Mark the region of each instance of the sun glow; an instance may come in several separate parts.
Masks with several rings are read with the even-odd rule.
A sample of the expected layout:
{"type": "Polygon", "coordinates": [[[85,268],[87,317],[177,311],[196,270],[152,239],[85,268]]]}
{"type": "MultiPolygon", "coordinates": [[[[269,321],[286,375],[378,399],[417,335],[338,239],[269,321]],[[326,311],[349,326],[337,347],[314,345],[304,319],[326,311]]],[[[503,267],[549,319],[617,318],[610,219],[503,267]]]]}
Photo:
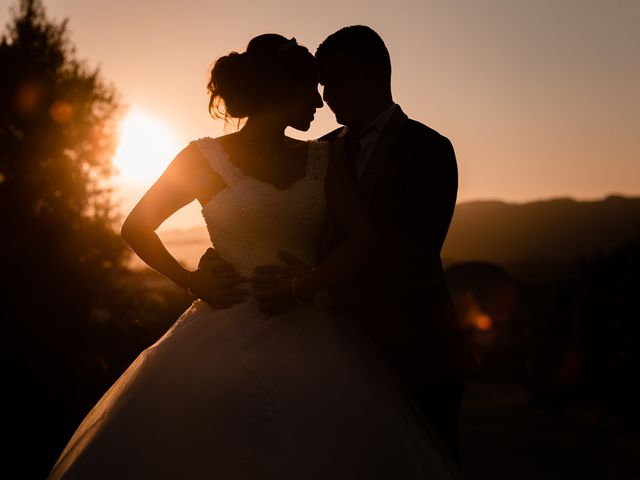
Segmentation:
{"type": "Polygon", "coordinates": [[[122,183],[140,186],[150,186],[161,174],[170,162],[179,151],[181,146],[177,138],[168,126],[144,112],[140,110],[131,110],[123,119],[120,124],[119,141],[113,161],[118,173],[118,177],[122,183]]]}

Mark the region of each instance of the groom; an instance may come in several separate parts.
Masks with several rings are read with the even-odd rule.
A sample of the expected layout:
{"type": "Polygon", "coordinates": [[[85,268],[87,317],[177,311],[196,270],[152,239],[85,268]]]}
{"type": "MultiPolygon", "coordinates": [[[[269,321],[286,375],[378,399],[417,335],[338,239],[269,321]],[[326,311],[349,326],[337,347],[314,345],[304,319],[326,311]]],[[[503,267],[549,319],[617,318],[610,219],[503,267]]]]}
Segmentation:
{"type": "MultiPolygon", "coordinates": [[[[400,379],[454,458],[458,459],[457,436],[462,384],[463,347],[456,316],[443,276],[440,253],[453,213],[457,192],[457,168],[455,154],[449,140],[421,123],[410,119],[393,100],[391,89],[391,63],[386,46],[377,33],[365,26],[348,26],[329,36],[316,51],[325,100],[342,126],[323,137],[344,157],[384,244],[384,250],[369,261],[351,278],[331,289],[330,295],[333,308],[371,337],[382,351],[400,379]]],[[[344,234],[333,219],[329,218],[321,244],[321,258],[326,258],[340,243],[344,234]]],[[[268,276],[268,268],[261,273],[268,276]]]]}
{"type": "MultiPolygon", "coordinates": [[[[342,150],[384,246],[383,252],[371,260],[347,281],[331,289],[331,300],[336,309],[355,321],[379,346],[418,405],[454,457],[458,458],[457,436],[465,353],[456,315],[444,279],[440,253],[453,214],[457,192],[457,166],[454,151],[449,140],[423,124],[409,118],[393,100],[391,89],[391,64],[388,50],[379,35],[369,27],[357,25],[343,28],[328,37],[316,51],[324,99],[342,126],[322,138],[342,150]]],[[[325,257],[339,244],[344,234],[337,227],[338,223],[330,220],[320,249],[325,257]]]]}

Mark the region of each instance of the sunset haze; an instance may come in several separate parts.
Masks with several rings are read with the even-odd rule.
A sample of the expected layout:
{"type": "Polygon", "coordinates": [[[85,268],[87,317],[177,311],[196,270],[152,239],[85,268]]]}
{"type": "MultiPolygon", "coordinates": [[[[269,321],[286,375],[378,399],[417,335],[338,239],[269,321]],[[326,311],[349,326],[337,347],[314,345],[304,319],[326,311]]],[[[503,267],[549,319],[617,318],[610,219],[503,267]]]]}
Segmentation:
{"type": "MultiPolygon", "coordinates": [[[[293,36],[313,52],[329,33],[349,24],[367,24],[384,38],[392,58],[394,99],[412,117],[423,122],[450,138],[456,150],[460,177],[458,202],[482,199],[499,199],[516,202],[555,197],[600,198],[609,194],[640,195],[640,29],[640,2],[631,1],[512,1],[454,2],[441,1],[349,2],[326,1],[321,4],[283,0],[267,2],[182,2],[53,0],[44,3],[51,18],[69,19],[70,40],[77,46],[78,56],[93,66],[99,66],[104,77],[115,85],[125,106],[143,113],[167,129],[181,146],[198,137],[223,135],[224,122],[208,117],[205,83],[213,60],[233,50],[243,50],[249,39],[260,33],[273,32],[293,36]]],[[[337,126],[327,106],[318,112],[309,132],[288,132],[297,138],[316,138],[337,126]]],[[[155,179],[147,178],[133,183],[119,182],[125,212],[155,179]]],[[[196,204],[164,226],[190,226],[200,221],[196,204]]],[[[10,19],[9,7],[16,3],[1,0],[0,21],[4,27],[10,19]]],[[[170,149],[157,161],[165,165],[179,148],[170,149]]],[[[148,151],[159,156],[157,148],[148,151]]]]}

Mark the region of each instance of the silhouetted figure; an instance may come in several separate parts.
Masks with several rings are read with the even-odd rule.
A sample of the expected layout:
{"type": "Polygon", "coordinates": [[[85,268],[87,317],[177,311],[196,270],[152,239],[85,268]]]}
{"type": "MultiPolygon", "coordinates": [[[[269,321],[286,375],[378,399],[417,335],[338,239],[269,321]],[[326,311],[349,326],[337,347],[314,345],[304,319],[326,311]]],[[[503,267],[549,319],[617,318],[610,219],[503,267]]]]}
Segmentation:
{"type": "MultiPolygon", "coordinates": [[[[321,138],[331,142],[337,152],[342,152],[384,245],[380,255],[370,258],[356,274],[331,289],[331,297],[336,309],[370,335],[382,350],[445,444],[457,459],[457,435],[462,385],[462,369],[470,358],[464,347],[455,312],[444,280],[440,252],[453,214],[457,192],[457,167],[454,151],[448,139],[420,122],[410,119],[393,100],[391,89],[391,62],[384,41],[367,26],[349,26],[331,35],[316,50],[321,82],[324,87],[323,98],[335,114],[337,122],[345,126],[321,138]]],[[[323,256],[329,255],[346,235],[334,219],[329,219],[323,242],[323,256]]]]}

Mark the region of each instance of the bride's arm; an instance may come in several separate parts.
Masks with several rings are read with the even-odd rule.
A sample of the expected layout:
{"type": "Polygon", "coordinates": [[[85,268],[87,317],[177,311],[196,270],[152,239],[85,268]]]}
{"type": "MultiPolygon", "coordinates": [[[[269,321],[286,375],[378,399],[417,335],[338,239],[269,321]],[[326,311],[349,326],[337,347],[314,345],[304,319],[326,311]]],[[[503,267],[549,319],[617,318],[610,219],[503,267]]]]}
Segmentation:
{"type": "Polygon", "coordinates": [[[231,289],[241,280],[233,274],[233,268],[229,265],[225,266],[222,261],[219,270],[216,275],[203,269],[192,272],[182,266],[167,250],[155,232],[162,223],[178,210],[198,198],[209,198],[225,187],[223,181],[208,166],[194,143],[190,144],[178,154],[158,180],[148,190],[126,218],[121,230],[122,237],[139,257],[149,266],[167,277],[179,286],[214,305],[223,299],[224,295],[240,294],[240,289],[231,289]],[[207,190],[203,190],[202,184],[207,184],[207,190]],[[196,179],[205,181],[196,183],[196,179]]]}

